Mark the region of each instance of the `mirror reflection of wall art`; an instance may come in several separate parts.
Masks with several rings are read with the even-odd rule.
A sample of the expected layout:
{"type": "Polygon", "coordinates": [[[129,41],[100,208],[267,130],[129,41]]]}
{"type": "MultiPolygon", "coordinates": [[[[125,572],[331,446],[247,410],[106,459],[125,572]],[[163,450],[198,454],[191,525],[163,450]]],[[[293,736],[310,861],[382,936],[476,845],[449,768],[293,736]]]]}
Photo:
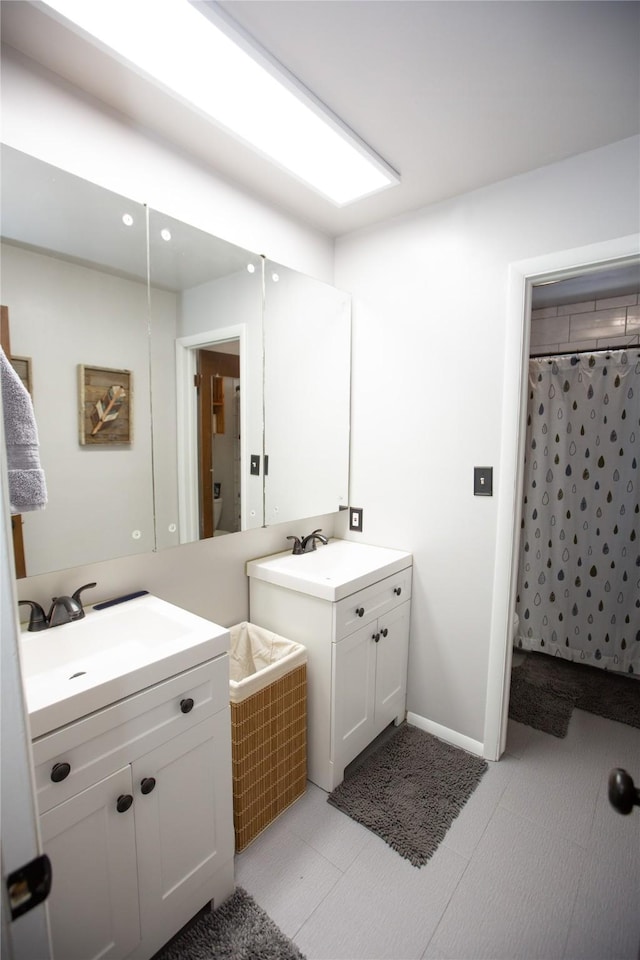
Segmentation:
{"type": "Polygon", "coordinates": [[[106,444],[127,444],[132,442],[132,371],[84,365],[79,365],[79,439],[81,445],[106,444]]]}
{"type": "Polygon", "coordinates": [[[10,362],[21,381],[29,393],[32,395],[32,372],[31,374],[32,361],[30,357],[23,357],[12,355],[10,358],[10,362]]]}

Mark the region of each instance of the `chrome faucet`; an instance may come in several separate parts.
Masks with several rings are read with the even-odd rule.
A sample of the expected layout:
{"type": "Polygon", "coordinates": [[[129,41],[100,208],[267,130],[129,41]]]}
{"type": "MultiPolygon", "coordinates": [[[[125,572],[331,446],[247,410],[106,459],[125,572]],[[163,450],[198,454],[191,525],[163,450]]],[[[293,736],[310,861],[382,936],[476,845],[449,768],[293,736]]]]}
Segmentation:
{"type": "Polygon", "coordinates": [[[28,631],[33,632],[79,620],[85,617],[85,613],[81,599],[81,593],[86,589],[94,587],[98,584],[94,582],[83,585],[70,596],[54,597],[48,614],[46,614],[40,604],[34,601],[19,601],[19,605],[29,605],[31,609],[28,631]]]}
{"type": "Polygon", "coordinates": [[[317,529],[302,539],[301,544],[301,553],[307,553],[316,550],[316,539],[325,545],[329,544],[326,537],[321,534],[321,529],[317,529]]]}

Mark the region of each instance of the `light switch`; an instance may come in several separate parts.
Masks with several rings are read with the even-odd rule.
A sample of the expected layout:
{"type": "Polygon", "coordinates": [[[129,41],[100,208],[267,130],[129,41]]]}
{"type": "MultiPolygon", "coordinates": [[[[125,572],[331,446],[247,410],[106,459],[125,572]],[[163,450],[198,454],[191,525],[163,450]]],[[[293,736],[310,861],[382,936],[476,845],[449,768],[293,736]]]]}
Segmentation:
{"type": "Polygon", "coordinates": [[[492,485],[493,467],[474,467],[474,495],[479,496],[492,496],[492,485]]]}

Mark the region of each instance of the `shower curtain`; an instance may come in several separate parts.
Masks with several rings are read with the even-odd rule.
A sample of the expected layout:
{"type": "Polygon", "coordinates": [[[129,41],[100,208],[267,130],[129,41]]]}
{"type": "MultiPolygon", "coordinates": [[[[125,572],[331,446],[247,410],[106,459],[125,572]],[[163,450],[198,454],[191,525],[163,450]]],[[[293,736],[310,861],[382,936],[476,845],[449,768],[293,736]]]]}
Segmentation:
{"type": "Polygon", "coordinates": [[[516,613],[520,619],[516,648],[546,653],[615,671],[640,675],[640,542],[639,538],[640,432],[640,352],[637,348],[569,356],[543,357],[530,360],[524,491],[516,613]]]}

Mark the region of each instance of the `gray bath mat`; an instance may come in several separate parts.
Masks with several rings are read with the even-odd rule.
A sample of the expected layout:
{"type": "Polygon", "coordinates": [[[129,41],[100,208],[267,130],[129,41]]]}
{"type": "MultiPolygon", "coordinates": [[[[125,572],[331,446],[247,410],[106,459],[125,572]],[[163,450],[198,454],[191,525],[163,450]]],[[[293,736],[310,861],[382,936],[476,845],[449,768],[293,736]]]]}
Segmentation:
{"type": "Polygon", "coordinates": [[[509,717],[518,722],[559,738],[566,737],[574,705],[573,700],[560,696],[517,675],[517,670],[513,670],[512,676],[509,706],[509,717]]]}
{"type": "Polygon", "coordinates": [[[574,707],[610,719],[640,728],[640,678],[599,669],[583,663],[576,663],[536,652],[528,652],[522,665],[513,668],[509,710],[509,716],[515,720],[559,737],[566,736],[569,720],[574,707]]]}
{"type": "Polygon", "coordinates": [[[290,939],[289,940],[243,888],[237,887],[233,895],[214,911],[204,915],[155,956],[152,960],[305,960],[304,956],[290,939]]]}
{"type": "Polygon", "coordinates": [[[453,821],[473,792],[488,766],[485,761],[448,744],[413,726],[405,724],[329,795],[328,802],[379,836],[391,847],[415,866],[422,866],[429,860],[446,834],[453,821]]]}

